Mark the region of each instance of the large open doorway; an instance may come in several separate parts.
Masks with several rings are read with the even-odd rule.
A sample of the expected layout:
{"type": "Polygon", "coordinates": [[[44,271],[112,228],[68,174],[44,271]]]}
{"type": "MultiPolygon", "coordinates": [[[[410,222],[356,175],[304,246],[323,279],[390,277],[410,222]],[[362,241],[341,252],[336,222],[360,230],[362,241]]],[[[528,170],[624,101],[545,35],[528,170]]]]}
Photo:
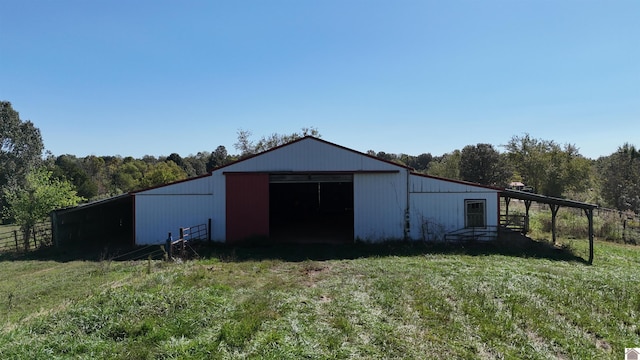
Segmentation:
{"type": "Polygon", "coordinates": [[[353,210],[353,176],[349,174],[295,174],[279,175],[270,175],[269,194],[269,215],[270,238],[276,242],[299,243],[346,243],[353,242],[354,221],[353,210]]]}

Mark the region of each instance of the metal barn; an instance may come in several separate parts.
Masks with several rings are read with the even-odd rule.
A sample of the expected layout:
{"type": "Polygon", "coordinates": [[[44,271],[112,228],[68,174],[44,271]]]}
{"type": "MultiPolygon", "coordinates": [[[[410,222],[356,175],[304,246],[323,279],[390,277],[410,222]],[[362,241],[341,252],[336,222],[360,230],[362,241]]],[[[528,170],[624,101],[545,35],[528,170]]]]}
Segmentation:
{"type": "Polygon", "coordinates": [[[441,240],[471,236],[476,239],[491,239],[496,237],[499,223],[499,189],[422,175],[414,173],[411,168],[383,160],[313,137],[304,138],[222,167],[205,176],[133,193],[135,243],[139,245],[164,243],[170,232],[176,238],[180,228],[210,223],[210,238],[214,241],[232,243],[255,241],[310,243],[348,243],[356,241],[374,242],[405,239],[418,240],[441,240]]]}

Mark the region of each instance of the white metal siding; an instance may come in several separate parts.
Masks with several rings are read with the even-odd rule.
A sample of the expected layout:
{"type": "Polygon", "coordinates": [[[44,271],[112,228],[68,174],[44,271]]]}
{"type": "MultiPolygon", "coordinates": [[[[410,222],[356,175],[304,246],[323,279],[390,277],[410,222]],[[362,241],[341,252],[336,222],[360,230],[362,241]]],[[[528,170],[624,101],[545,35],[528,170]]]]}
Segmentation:
{"type": "Polygon", "coordinates": [[[416,240],[442,240],[446,233],[462,229],[465,225],[465,200],[486,200],[486,207],[487,225],[493,227],[498,226],[498,191],[492,189],[449,181],[412,175],[410,188],[411,218],[411,237],[416,240]]]}
{"type": "Polygon", "coordinates": [[[404,216],[407,198],[406,193],[406,173],[395,173],[391,174],[354,174],[354,235],[356,239],[368,242],[402,239],[404,235],[404,216]]]}
{"type": "Polygon", "coordinates": [[[165,242],[170,231],[175,240],[179,237],[179,228],[203,224],[207,224],[210,217],[213,221],[215,217],[213,210],[214,198],[210,176],[205,176],[169,185],[142,191],[135,193],[135,228],[136,244],[140,245],[147,244],[157,244],[165,242]]]}
{"type": "Polygon", "coordinates": [[[203,224],[207,224],[209,218],[213,218],[213,214],[211,210],[213,201],[213,195],[136,195],[135,202],[136,244],[140,245],[149,244],[160,244],[166,241],[168,233],[171,232],[174,240],[178,239],[180,227],[188,227],[203,224]]]}

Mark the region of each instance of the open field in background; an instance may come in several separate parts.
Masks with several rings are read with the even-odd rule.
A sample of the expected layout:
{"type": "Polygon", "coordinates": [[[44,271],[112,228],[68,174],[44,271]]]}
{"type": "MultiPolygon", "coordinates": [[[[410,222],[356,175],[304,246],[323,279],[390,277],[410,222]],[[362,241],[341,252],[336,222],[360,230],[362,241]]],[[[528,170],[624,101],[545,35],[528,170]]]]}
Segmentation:
{"type": "MultiPolygon", "coordinates": [[[[0,253],[7,252],[19,252],[24,250],[24,238],[20,226],[14,225],[0,225],[0,253]]],[[[37,223],[30,233],[29,238],[29,249],[36,249],[43,246],[48,246],[52,245],[52,240],[51,225],[49,221],[46,221],[37,223]]]]}
{"type": "Polygon", "coordinates": [[[395,245],[330,247],[212,248],[201,260],[172,263],[157,261],[97,261],[105,255],[95,254],[95,261],[73,261],[74,254],[47,252],[15,258],[5,254],[0,265],[0,358],[171,359],[262,358],[274,359],[415,358],[622,359],[624,347],[640,347],[640,247],[597,241],[593,267],[581,260],[587,253],[587,241],[562,239],[565,248],[556,249],[537,242],[506,245],[460,246],[395,245]]]}
{"type": "MultiPolygon", "coordinates": [[[[630,244],[640,245],[640,216],[620,212],[615,210],[598,208],[594,210],[594,232],[597,239],[630,244]]],[[[588,220],[581,209],[560,207],[557,217],[557,229],[559,236],[567,238],[588,238],[588,220]]],[[[548,205],[533,203],[530,210],[530,235],[534,238],[550,238],[549,233],[551,229],[551,212],[548,205]]],[[[525,206],[523,201],[511,200],[508,213],[525,215],[525,206]]],[[[504,212],[504,201],[501,206],[504,212]]]]}

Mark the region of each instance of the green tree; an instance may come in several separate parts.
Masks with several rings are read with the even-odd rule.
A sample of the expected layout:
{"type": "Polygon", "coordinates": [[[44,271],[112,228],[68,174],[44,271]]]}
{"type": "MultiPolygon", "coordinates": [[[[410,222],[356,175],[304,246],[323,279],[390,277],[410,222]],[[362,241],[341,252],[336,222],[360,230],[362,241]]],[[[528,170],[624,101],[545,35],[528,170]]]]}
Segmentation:
{"type": "Polygon", "coordinates": [[[407,165],[415,169],[419,172],[426,172],[430,164],[434,157],[429,153],[423,153],[417,156],[410,156],[408,160],[407,165]]]}
{"type": "Polygon", "coordinates": [[[246,156],[259,153],[284,144],[294,141],[307,136],[322,137],[317,129],[313,127],[307,128],[301,128],[301,132],[297,132],[290,134],[282,134],[274,133],[268,136],[261,137],[256,143],[251,140],[252,132],[245,130],[238,130],[237,137],[237,141],[234,145],[235,149],[241,152],[241,156],[246,156]]]}
{"type": "Polygon", "coordinates": [[[466,146],[462,149],[460,157],[460,176],[463,180],[486,185],[501,186],[505,186],[512,174],[509,170],[506,160],[491,144],[487,144],[479,143],[479,144],[466,146]]]}
{"type": "Polygon", "coordinates": [[[210,171],[217,167],[227,164],[230,160],[225,146],[220,145],[211,153],[206,165],[207,171],[210,171]]]}
{"type": "Polygon", "coordinates": [[[178,153],[171,153],[164,161],[172,161],[181,168],[182,168],[188,177],[193,177],[198,175],[196,170],[193,165],[193,162],[188,159],[190,158],[182,158],[178,153]]]}
{"type": "Polygon", "coordinates": [[[99,157],[94,155],[90,155],[82,159],[80,164],[90,180],[94,183],[97,188],[97,193],[98,197],[103,197],[113,195],[111,191],[110,182],[108,171],[109,167],[109,163],[114,161],[118,162],[122,160],[117,157],[99,157]]]}
{"type": "Polygon", "coordinates": [[[185,171],[172,161],[168,161],[166,162],[160,162],[153,166],[150,166],[142,179],[141,184],[143,188],[158,186],[183,179],[187,177],[185,171]]]}
{"type": "Polygon", "coordinates": [[[45,219],[52,210],[76,205],[84,199],[77,195],[73,185],[69,181],[53,178],[52,172],[41,167],[33,170],[26,175],[25,186],[13,186],[3,191],[9,204],[3,216],[14,219],[21,228],[23,235],[24,246],[25,250],[29,250],[29,235],[36,223],[45,219]]]}
{"type": "Polygon", "coordinates": [[[610,205],[621,211],[631,210],[640,214],[640,152],[631,144],[626,143],[613,154],[606,158],[600,159],[602,179],[601,178],[602,189],[601,191],[603,199],[610,205]]]}
{"type": "Polygon", "coordinates": [[[519,175],[525,184],[533,187],[535,192],[550,196],[561,196],[567,191],[579,191],[585,189],[589,186],[589,180],[590,162],[579,154],[577,147],[569,144],[562,146],[552,141],[535,139],[526,134],[522,137],[514,136],[505,146],[508,158],[517,175],[519,175]]]}
{"type": "Polygon", "coordinates": [[[195,155],[190,155],[182,160],[188,165],[185,169],[187,168],[193,169],[193,175],[189,176],[198,176],[203,175],[207,173],[207,169],[206,165],[210,155],[208,152],[199,152],[195,155]]]}
{"type": "Polygon", "coordinates": [[[127,192],[137,190],[141,188],[141,182],[144,173],[147,169],[148,165],[140,160],[136,160],[130,157],[124,159],[123,163],[112,170],[113,184],[116,193],[127,192]]]}
{"type": "MultiPolygon", "coordinates": [[[[28,170],[33,168],[41,163],[44,146],[40,132],[31,121],[22,121],[19,116],[19,113],[13,109],[11,103],[7,101],[0,101],[0,190],[7,187],[24,186],[28,170]]],[[[7,204],[7,200],[4,195],[6,191],[0,191],[0,213],[7,204]]]]}
{"type": "Polygon", "coordinates": [[[435,158],[431,161],[428,169],[427,174],[444,178],[456,180],[461,180],[460,173],[460,168],[461,150],[454,150],[453,152],[445,154],[441,157],[435,158]]]}
{"type": "Polygon", "coordinates": [[[61,155],[55,160],[53,168],[53,176],[70,181],[76,188],[79,196],[88,199],[92,199],[98,195],[98,186],[96,182],[88,176],[84,169],[80,165],[81,161],[72,155],[61,155]]]}

